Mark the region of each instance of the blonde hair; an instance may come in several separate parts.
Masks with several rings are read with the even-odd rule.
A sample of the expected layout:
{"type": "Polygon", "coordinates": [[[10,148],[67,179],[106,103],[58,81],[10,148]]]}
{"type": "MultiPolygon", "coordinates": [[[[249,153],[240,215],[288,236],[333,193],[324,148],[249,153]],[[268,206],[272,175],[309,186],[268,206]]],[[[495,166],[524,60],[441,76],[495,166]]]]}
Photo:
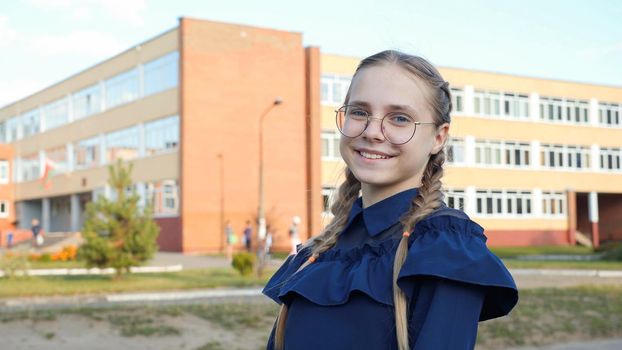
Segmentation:
{"type": "MultiPolygon", "coordinates": [[[[371,56],[361,61],[353,77],[364,68],[386,64],[394,64],[402,68],[407,72],[421,79],[429,88],[431,95],[427,97],[434,116],[434,121],[437,126],[450,122],[450,115],[452,107],[449,86],[444,80],[436,68],[423,58],[402,53],[397,51],[387,50],[371,56]]],[[[315,261],[319,255],[331,248],[335,245],[339,236],[347,221],[348,215],[354,202],[358,197],[361,185],[350,169],[346,167],[345,172],[345,181],[339,188],[337,198],[331,208],[334,217],[321,234],[305,243],[305,246],[311,247],[311,257],[299,267],[296,273],[315,261]]],[[[441,179],[443,175],[443,164],[445,160],[445,154],[443,150],[430,156],[423,173],[418,194],[414,197],[410,208],[400,220],[405,232],[411,232],[417,223],[436,210],[441,205],[443,197],[441,179]]],[[[407,312],[408,308],[408,301],[404,293],[397,284],[397,278],[406,258],[408,251],[408,235],[403,235],[397,248],[393,269],[393,287],[396,333],[398,349],[403,350],[409,349],[408,326],[407,312]]],[[[284,342],[284,328],[287,317],[288,308],[283,302],[276,322],[275,339],[275,349],[282,350],[284,342]]],[[[347,92],[345,103],[349,100],[350,91],[347,92]]]]}

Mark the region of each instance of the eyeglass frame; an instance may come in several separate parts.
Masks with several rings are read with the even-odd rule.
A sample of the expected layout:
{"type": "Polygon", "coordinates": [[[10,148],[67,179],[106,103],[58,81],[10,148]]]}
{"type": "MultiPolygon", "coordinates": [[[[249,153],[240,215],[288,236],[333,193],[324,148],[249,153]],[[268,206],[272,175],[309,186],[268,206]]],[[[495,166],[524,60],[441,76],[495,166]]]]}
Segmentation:
{"type": "MultiPolygon", "coordinates": [[[[380,120],[381,124],[381,132],[383,136],[387,141],[393,145],[402,145],[408,143],[414,136],[418,125],[435,124],[437,123],[433,122],[423,122],[415,121],[411,122],[415,125],[415,127],[412,134],[408,140],[402,143],[393,143],[384,133],[383,123],[385,118],[389,115],[395,112],[390,112],[384,115],[382,118],[374,117],[370,113],[366,112],[367,114],[367,120],[365,126],[359,134],[355,136],[351,136],[345,135],[339,126],[339,114],[342,109],[349,107],[359,107],[355,105],[343,105],[336,110],[335,111],[335,120],[337,128],[342,135],[349,138],[354,138],[358,137],[364,133],[368,127],[371,119],[380,120]]],[[[411,118],[410,114],[404,113],[406,115],[411,118]]]]}

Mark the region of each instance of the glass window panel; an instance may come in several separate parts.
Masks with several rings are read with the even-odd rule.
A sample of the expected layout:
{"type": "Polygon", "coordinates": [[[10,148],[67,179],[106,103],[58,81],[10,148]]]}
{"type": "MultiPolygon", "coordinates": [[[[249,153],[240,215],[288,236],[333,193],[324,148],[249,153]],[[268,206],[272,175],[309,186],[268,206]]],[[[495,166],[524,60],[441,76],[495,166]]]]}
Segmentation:
{"type": "Polygon", "coordinates": [[[72,96],[73,102],[73,114],[74,120],[80,119],[93,114],[97,113],[101,111],[101,85],[94,85],[79,91],[72,96]]]}
{"type": "Polygon", "coordinates": [[[139,148],[139,143],[138,126],[131,127],[106,134],[106,162],[113,162],[118,159],[123,159],[127,160],[135,158],[138,156],[139,148]]]}
{"type": "Polygon", "coordinates": [[[177,51],[175,51],[159,58],[144,64],[144,92],[145,96],[176,87],[178,84],[178,61],[179,55],[177,51]]]}
{"type": "Polygon", "coordinates": [[[131,69],[131,70],[124,72],[105,81],[106,97],[106,108],[110,108],[135,100],[139,94],[139,78],[138,69],[131,69]]]}
{"type": "Polygon", "coordinates": [[[68,121],[68,101],[65,97],[63,99],[56,101],[44,106],[45,129],[48,130],[58,127],[67,123],[68,121]]]}
{"type": "Polygon", "coordinates": [[[163,151],[177,148],[179,143],[179,116],[173,116],[153,121],[146,123],[144,128],[145,136],[145,151],[146,155],[152,155],[163,151]]]}
{"type": "Polygon", "coordinates": [[[97,166],[100,164],[101,143],[99,137],[95,137],[78,142],[74,148],[74,156],[76,169],[87,168],[97,166]]]}

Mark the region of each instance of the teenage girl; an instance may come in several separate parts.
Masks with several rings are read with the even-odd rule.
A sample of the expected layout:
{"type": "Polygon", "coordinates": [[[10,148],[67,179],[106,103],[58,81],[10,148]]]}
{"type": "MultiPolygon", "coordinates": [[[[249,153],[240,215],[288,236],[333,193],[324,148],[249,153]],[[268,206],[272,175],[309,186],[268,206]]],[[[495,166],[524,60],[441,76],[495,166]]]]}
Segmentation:
{"type": "Polygon", "coordinates": [[[452,107],[449,87],[435,67],[422,58],[394,51],[384,51],[362,60],[355,72],[343,106],[336,111],[337,126],[341,133],[340,152],[346,164],[345,180],[331,209],[334,217],[321,234],[304,243],[295,255],[291,255],[267,284],[263,292],[282,306],[268,343],[268,349],[473,349],[476,341],[478,322],[506,315],[518,302],[518,292],[511,276],[501,261],[488,250],[482,228],[461,211],[446,207],[441,182],[452,107]]]}

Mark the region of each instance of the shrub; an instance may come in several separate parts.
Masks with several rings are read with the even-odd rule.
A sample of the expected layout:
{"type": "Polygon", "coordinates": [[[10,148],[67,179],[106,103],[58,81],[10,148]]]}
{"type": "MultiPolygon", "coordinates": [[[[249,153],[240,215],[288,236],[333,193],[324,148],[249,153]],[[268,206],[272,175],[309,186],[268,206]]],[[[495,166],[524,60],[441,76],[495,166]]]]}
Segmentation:
{"type": "Polygon", "coordinates": [[[618,242],[612,242],[614,243],[609,243],[600,247],[597,251],[602,252],[602,260],[618,261],[622,261],[622,243],[618,242]]]}
{"type": "Polygon", "coordinates": [[[233,257],[232,264],[233,268],[237,270],[240,274],[244,276],[249,274],[253,271],[255,263],[255,255],[247,252],[235,253],[233,257]]]}
{"type": "Polygon", "coordinates": [[[25,275],[30,267],[28,259],[28,255],[25,253],[20,253],[16,254],[9,252],[0,257],[0,268],[4,273],[5,277],[10,278],[17,276],[17,271],[22,271],[25,275]]]}
{"type": "Polygon", "coordinates": [[[118,276],[129,271],[131,266],[137,266],[152,258],[158,247],[156,241],[160,231],[159,227],[152,218],[152,211],[151,206],[143,209],[139,207],[139,197],[135,190],[128,191],[132,184],[131,176],[132,168],[131,163],[126,167],[120,158],[116,164],[109,166],[109,184],[116,194],[115,199],[109,199],[104,196],[99,197],[97,201],[87,204],[86,211],[86,218],[82,232],[85,241],[78,251],[79,259],[86,262],[87,267],[97,267],[101,268],[114,267],[118,276]]]}

